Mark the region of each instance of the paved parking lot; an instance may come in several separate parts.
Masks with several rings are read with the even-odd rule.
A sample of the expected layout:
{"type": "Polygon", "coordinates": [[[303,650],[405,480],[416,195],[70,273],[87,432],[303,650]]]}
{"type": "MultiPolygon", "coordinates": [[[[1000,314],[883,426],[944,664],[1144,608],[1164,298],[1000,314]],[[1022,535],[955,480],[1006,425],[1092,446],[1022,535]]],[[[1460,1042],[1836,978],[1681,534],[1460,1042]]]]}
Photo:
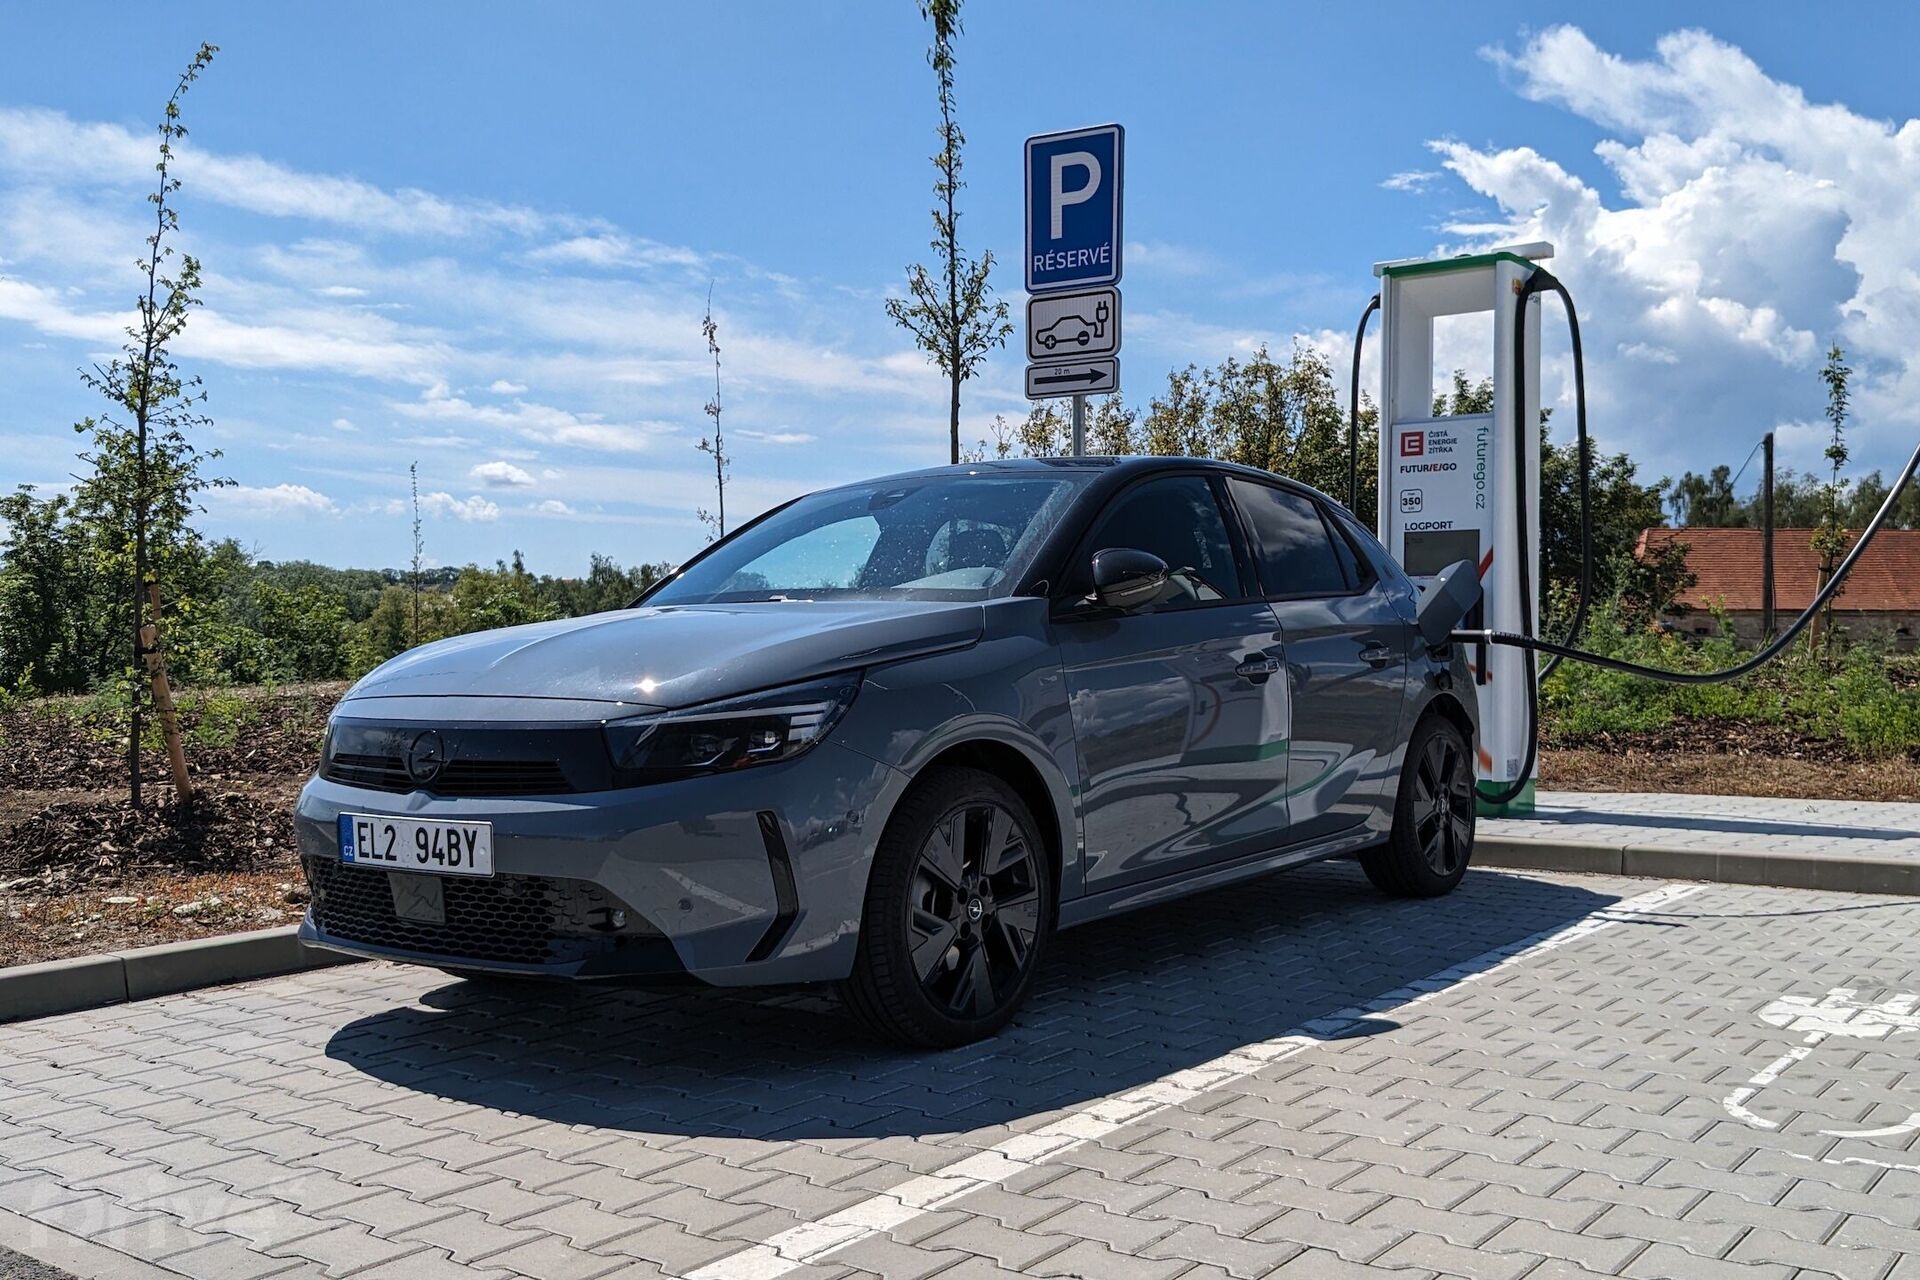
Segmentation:
{"type": "Polygon", "coordinates": [[[1377,1268],[1468,1276],[1920,1276],[1920,1113],[1920,900],[1479,871],[1439,903],[1384,903],[1348,865],[1286,875],[1063,936],[1035,1001],[1014,1030],[985,1047],[920,1057],[873,1047],[820,996],[504,991],[390,966],[361,965],[0,1028],[0,1245],[59,1261],[80,1237],[149,1276],[675,1276],[685,1280],[859,1276],[1332,1277],[1377,1268]]]}

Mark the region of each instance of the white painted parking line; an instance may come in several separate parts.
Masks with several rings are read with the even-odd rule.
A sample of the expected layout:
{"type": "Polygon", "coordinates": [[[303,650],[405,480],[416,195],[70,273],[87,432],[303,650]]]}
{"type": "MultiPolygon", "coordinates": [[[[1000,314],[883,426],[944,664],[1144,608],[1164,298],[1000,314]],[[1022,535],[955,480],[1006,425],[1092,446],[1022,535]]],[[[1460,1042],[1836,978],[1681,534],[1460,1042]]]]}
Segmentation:
{"type": "Polygon", "coordinates": [[[692,1271],[687,1280],[774,1280],[848,1246],[889,1231],[981,1188],[997,1185],[1051,1157],[1108,1136],[1130,1124],[1184,1104],[1324,1042],[1346,1036],[1379,1014],[1412,1008],[1466,984],[1480,981],[1540,954],[1595,935],[1705,889],[1700,884],[1669,884],[1443,969],[1339,1012],[1306,1022],[1279,1037],[1245,1046],[1202,1064],[1072,1110],[1030,1134],[1021,1134],[930,1174],[920,1175],[813,1223],[805,1223],[692,1271]]]}

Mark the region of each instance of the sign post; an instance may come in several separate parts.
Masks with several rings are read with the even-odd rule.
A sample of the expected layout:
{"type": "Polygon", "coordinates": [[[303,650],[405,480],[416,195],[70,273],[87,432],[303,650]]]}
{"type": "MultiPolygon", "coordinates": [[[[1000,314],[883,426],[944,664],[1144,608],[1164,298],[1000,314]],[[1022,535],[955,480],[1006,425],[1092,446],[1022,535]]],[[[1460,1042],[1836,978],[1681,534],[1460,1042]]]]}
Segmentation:
{"type": "Polygon", "coordinates": [[[1031,400],[1071,396],[1071,448],[1075,457],[1085,453],[1086,398],[1091,393],[1110,394],[1118,390],[1121,300],[1117,285],[1122,275],[1124,130],[1118,123],[1031,137],[1025,143],[1027,336],[1026,394],[1031,400]]]}

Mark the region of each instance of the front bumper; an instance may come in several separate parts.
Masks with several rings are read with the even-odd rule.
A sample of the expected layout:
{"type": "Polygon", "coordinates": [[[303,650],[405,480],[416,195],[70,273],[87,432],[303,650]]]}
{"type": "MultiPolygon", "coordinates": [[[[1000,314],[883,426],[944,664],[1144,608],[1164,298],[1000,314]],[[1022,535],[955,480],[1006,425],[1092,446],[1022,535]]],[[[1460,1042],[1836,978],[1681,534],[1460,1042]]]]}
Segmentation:
{"type": "Polygon", "coordinates": [[[796,760],[730,775],[694,778],[634,789],[538,798],[450,798],[362,789],[315,778],[300,794],[295,824],[302,861],[316,897],[299,935],[314,946],[455,970],[599,981],[655,981],[685,976],[721,986],[838,980],[851,971],[874,842],[905,781],[895,770],[829,741],[796,760]],[[431,877],[444,910],[436,923],[400,916],[391,896],[388,871],[339,864],[336,820],[342,811],[493,822],[495,875],[489,879],[431,877]]]}

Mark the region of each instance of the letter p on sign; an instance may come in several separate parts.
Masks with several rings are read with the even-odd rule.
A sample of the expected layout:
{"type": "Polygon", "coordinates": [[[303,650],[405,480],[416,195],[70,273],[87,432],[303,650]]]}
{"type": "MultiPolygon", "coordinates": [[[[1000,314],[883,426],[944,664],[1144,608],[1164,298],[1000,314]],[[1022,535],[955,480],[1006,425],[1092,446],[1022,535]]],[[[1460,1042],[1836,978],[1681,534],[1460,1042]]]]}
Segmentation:
{"type": "Polygon", "coordinates": [[[1124,239],[1121,222],[1124,163],[1124,131],[1117,123],[1027,138],[1025,145],[1025,219],[1026,285],[1030,293],[1118,284],[1124,239]]]}
{"type": "Polygon", "coordinates": [[[1051,158],[1050,212],[1050,238],[1057,241],[1063,237],[1063,212],[1066,206],[1084,203],[1092,197],[1100,186],[1102,170],[1099,161],[1092,153],[1085,151],[1055,153],[1051,158]],[[1064,179],[1070,169],[1084,170],[1086,177],[1084,184],[1069,191],[1064,186],[1064,179]]]}

